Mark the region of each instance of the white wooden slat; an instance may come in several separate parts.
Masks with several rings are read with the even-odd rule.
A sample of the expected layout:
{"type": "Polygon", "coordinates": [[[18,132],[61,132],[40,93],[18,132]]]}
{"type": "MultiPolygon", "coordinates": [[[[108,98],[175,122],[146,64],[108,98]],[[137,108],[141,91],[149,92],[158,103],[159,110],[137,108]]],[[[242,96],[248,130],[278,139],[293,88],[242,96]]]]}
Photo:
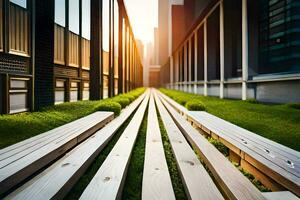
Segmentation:
{"type": "MultiPolygon", "coordinates": [[[[271,148],[272,147],[276,148],[278,152],[285,153],[287,154],[285,155],[293,156],[295,160],[298,160],[300,158],[300,154],[299,152],[280,144],[263,137],[247,130],[237,126],[239,130],[238,132],[244,137],[248,137],[248,139],[251,139],[256,142],[262,145],[266,145],[267,148],[271,148]]],[[[181,110],[180,111],[188,116],[190,116],[191,111],[189,111],[181,105],[179,104],[169,97],[158,91],[159,94],[167,101],[177,110],[181,110]]]]}
{"type": "Polygon", "coordinates": [[[164,152],[158,120],[154,101],[153,94],[151,94],[149,104],[148,115],[147,130],[146,143],[145,156],[143,176],[142,191],[142,199],[147,200],[162,199],[166,199],[170,200],[175,199],[175,197],[172,185],[164,152]]]}
{"type": "Polygon", "coordinates": [[[249,199],[247,200],[256,199],[265,199],[262,195],[249,180],[245,177],[211,144],[194,128],[170,105],[162,98],[160,97],[162,102],[169,112],[178,126],[184,134],[189,141],[199,152],[201,157],[212,173],[217,183],[222,190],[227,195],[228,199],[249,199]]]}
{"type": "MultiPolygon", "coordinates": [[[[267,175],[281,184],[285,187],[297,194],[300,195],[300,182],[298,177],[282,168],[287,166],[286,164],[280,165],[276,164],[276,162],[272,162],[266,152],[264,153],[260,150],[261,155],[253,150],[253,146],[250,148],[243,143],[240,142],[241,139],[236,137],[232,137],[232,134],[221,131],[218,131],[223,128],[217,124],[206,121],[205,125],[199,122],[202,118],[196,119],[191,116],[191,113],[198,113],[196,112],[187,112],[187,116],[192,119],[193,122],[204,127],[217,135],[225,140],[232,145],[236,147],[245,153],[244,159],[253,165],[253,166],[262,171],[267,175]]],[[[274,148],[276,146],[278,152],[283,151],[287,154],[291,153],[291,157],[297,157],[298,153],[295,151],[271,141],[267,139],[264,139],[264,142],[268,141],[268,143],[272,143],[274,148]]],[[[173,101],[172,106],[180,105],[167,97],[163,94],[159,92],[159,94],[171,104],[170,101],[173,101]]],[[[254,136],[258,139],[263,137],[260,136],[254,136]]],[[[255,149],[259,150],[256,146],[255,149]]],[[[298,162],[294,159],[295,163],[298,162]]]]}
{"type": "Polygon", "coordinates": [[[236,141],[236,143],[240,143],[250,149],[276,164],[280,167],[300,178],[300,157],[296,159],[293,155],[282,152],[281,154],[278,150],[273,152],[270,147],[266,148],[247,138],[240,135],[238,127],[235,125],[227,122],[208,113],[204,112],[190,112],[190,115],[194,120],[208,128],[216,134],[219,135],[222,133],[225,140],[229,137],[236,141]],[[288,165],[288,161],[292,163],[288,165]]]}
{"type": "Polygon", "coordinates": [[[94,133],[105,125],[112,120],[113,116],[113,112],[101,112],[93,117],[98,118],[98,122],[92,124],[86,127],[84,126],[75,130],[73,134],[51,142],[35,151],[34,151],[19,159],[0,169],[0,194],[6,191],[12,187],[19,183],[37,171],[62,155],[71,148],[76,145],[84,139],[94,133]]]}
{"type": "Polygon", "coordinates": [[[74,121],[64,125],[51,130],[33,137],[12,145],[0,150],[0,160],[1,160],[13,154],[23,150],[34,144],[31,143],[37,143],[43,140],[48,140],[52,137],[55,136],[59,136],[59,134],[63,134],[68,130],[76,129],[78,127],[82,126],[82,124],[87,123],[82,119],[87,119],[85,120],[89,121],[102,115],[97,112],[82,118],[74,121]]]}
{"type": "Polygon", "coordinates": [[[95,158],[102,150],[121,126],[130,116],[139,105],[146,95],[144,93],[136,100],[122,111],[120,115],[92,136],[64,156],[48,168],[6,197],[6,199],[26,199],[30,200],[41,199],[62,199],[86,170],[95,158]]]}
{"type": "Polygon", "coordinates": [[[85,130],[90,127],[106,119],[111,116],[111,113],[97,113],[97,115],[80,120],[76,120],[77,124],[72,127],[68,126],[69,130],[63,127],[56,132],[50,131],[54,134],[48,135],[50,137],[45,137],[32,142],[10,151],[11,152],[6,152],[5,154],[1,155],[0,162],[0,169],[1,169],[13,162],[14,162],[27,155],[43,147],[52,142],[61,140],[83,130],[85,130]]]}
{"type": "Polygon", "coordinates": [[[299,198],[292,193],[288,191],[282,191],[278,192],[267,192],[263,193],[263,194],[267,200],[300,200],[300,198],[299,198]]]}
{"type": "Polygon", "coordinates": [[[155,100],[160,114],[171,144],[173,153],[176,159],[177,164],[183,181],[187,196],[191,199],[213,199],[211,200],[219,199],[223,199],[221,194],[212,180],[208,173],[202,165],[198,159],[192,148],[191,148],[186,140],[171,117],[158,98],[158,97],[155,93],[155,100]]]}
{"type": "Polygon", "coordinates": [[[285,147],[285,149],[281,148],[278,143],[275,142],[249,131],[231,123],[224,120],[208,113],[207,112],[189,111],[188,115],[196,121],[199,119],[206,120],[208,124],[210,121],[212,125],[213,124],[218,124],[218,127],[224,131],[230,133],[229,135],[234,136],[243,142],[243,143],[248,142],[252,143],[253,145],[258,147],[262,149],[267,153],[266,149],[267,150],[271,153],[271,152],[276,154],[280,157],[284,159],[284,160],[289,159],[293,160],[296,163],[300,164],[300,152],[296,152],[295,150],[285,147]]]}
{"type": "Polygon", "coordinates": [[[79,199],[104,199],[106,200],[119,198],[121,194],[123,184],[124,184],[127,169],[132,151],[133,147],[139,131],[148,102],[149,96],[149,90],[145,98],[130,122],[117,142],[94,177],[85,190],[79,199]]]}
{"type": "MultiPolygon", "coordinates": [[[[279,183],[290,190],[300,195],[300,180],[298,176],[296,176],[288,171],[284,169],[285,165],[278,165],[278,163],[272,161],[270,156],[269,158],[266,152],[264,156],[256,152],[257,148],[255,149],[253,145],[250,149],[247,145],[237,141],[236,138],[232,138],[225,134],[221,131],[219,131],[219,125],[216,129],[215,125],[214,125],[207,123],[204,125],[210,130],[215,133],[219,135],[220,138],[224,138],[226,141],[235,146],[244,152],[245,152],[245,160],[246,160],[252,164],[253,166],[262,171],[267,175],[278,182],[279,183]]],[[[259,152],[263,153],[263,151],[259,152]]]]}

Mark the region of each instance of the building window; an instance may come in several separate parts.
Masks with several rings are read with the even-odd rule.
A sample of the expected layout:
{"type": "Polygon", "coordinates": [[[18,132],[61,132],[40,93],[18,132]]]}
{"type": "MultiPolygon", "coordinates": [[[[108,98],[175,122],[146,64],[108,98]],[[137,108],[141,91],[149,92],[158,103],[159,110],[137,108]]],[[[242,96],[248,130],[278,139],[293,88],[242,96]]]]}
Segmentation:
{"type": "Polygon", "coordinates": [[[283,0],[279,0],[275,1],[259,1],[260,16],[259,27],[259,63],[258,74],[285,73],[300,73],[300,40],[299,17],[300,19],[299,10],[299,6],[297,1],[283,0]]]}
{"type": "Polygon", "coordinates": [[[82,100],[89,100],[90,98],[90,91],[89,82],[84,82],[83,85],[83,95],[82,100]]]}
{"type": "Polygon", "coordinates": [[[65,0],[55,0],[55,23],[60,25],[61,26],[65,27],[65,0]]]}
{"type": "Polygon", "coordinates": [[[65,102],[65,82],[67,81],[63,80],[58,80],[56,81],[55,94],[55,104],[60,104],[65,102]]]}
{"type": "Polygon", "coordinates": [[[91,19],[91,0],[82,0],[82,37],[84,37],[86,39],[90,40],[91,19]]]}
{"type": "Polygon", "coordinates": [[[27,0],[11,0],[9,1],[21,7],[26,9],[27,7],[27,0]]]}
{"type": "Polygon", "coordinates": [[[70,102],[74,102],[78,101],[78,93],[79,95],[78,90],[79,92],[78,84],[79,86],[78,82],[71,82],[70,95],[70,102]]]}
{"type": "Polygon", "coordinates": [[[69,30],[74,33],[77,34],[79,34],[79,0],[72,0],[72,2],[70,2],[69,7],[69,30]]]}
{"type": "Polygon", "coordinates": [[[23,79],[15,78],[11,78],[10,81],[9,99],[10,111],[11,114],[21,112],[28,111],[28,83],[29,79],[23,79]]]}

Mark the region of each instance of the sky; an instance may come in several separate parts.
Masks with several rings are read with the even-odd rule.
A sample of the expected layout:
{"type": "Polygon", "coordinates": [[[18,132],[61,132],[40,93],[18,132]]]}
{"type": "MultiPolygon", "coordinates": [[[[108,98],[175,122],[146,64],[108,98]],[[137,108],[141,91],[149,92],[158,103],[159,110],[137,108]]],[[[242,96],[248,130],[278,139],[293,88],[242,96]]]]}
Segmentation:
{"type": "Polygon", "coordinates": [[[154,27],[158,27],[158,15],[157,0],[124,0],[127,12],[130,19],[130,22],[132,26],[134,34],[136,39],[138,39],[142,40],[144,44],[148,42],[153,42],[154,32],[154,27]]]}

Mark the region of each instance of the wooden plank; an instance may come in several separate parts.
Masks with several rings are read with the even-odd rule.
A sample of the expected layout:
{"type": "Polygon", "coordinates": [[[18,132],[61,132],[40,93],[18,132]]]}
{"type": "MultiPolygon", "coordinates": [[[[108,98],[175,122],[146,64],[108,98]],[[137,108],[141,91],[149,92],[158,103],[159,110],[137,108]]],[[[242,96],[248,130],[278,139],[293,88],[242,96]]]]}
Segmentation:
{"type": "Polygon", "coordinates": [[[23,185],[8,196],[7,199],[17,199],[19,198],[31,200],[40,199],[62,199],[68,192],[86,170],[95,158],[102,150],[121,126],[125,122],[141,103],[145,96],[144,93],[136,100],[122,111],[120,115],[103,128],[64,156],[38,175],[23,185]]]}
{"type": "MultiPolygon", "coordinates": [[[[283,155],[292,156],[293,156],[294,160],[300,160],[300,154],[299,152],[289,148],[285,146],[270,140],[254,133],[240,127],[239,127],[219,118],[224,124],[222,122],[222,126],[226,126],[226,127],[230,128],[234,126],[234,129],[229,129],[239,136],[241,136],[256,143],[262,145],[266,145],[267,148],[276,148],[278,153],[283,153],[283,155]]],[[[169,97],[158,91],[160,95],[176,109],[176,110],[180,110],[182,112],[186,112],[184,113],[190,117],[190,115],[194,112],[190,112],[185,108],[181,105],[176,102],[169,97]]],[[[216,116],[210,115],[214,118],[216,116]]],[[[196,121],[198,120],[192,119],[196,121]]]]}
{"type": "Polygon", "coordinates": [[[145,157],[144,166],[143,177],[142,190],[142,199],[147,200],[147,199],[151,200],[156,199],[168,199],[170,200],[175,199],[174,191],[173,190],[172,185],[164,152],[158,120],[154,100],[152,93],[149,101],[148,120],[147,132],[146,143],[145,157]]]}
{"type": "MultiPolygon", "coordinates": [[[[284,152],[291,156],[292,159],[290,161],[288,157],[287,160],[280,158],[281,160],[277,158],[279,154],[272,156],[267,152],[254,145],[248,140],[242,139],[237,137],[232,134],[233,130],[227,132],[224,128],[224,124],[220,125],[219,123],[213,122],[202,116],[195,117],[194,114],[201,115],[198,113],[206,113],[204,112],[188,112],[188,116],[197,124],[201,124],[202,128],[204,126],[213,133],[218,134],[220,138],[238,148],[241,150],[241,156],[245,155],[245,159],[255,167],[282,185],[295,193],[300,197],[300,180],[298,175],[299,167],[299,159],[295,159],[299,153],[293,150],[287,151],[288,147],[282,148],[282,152],[284,152]],[[289,162],[292,164],[287,165],[287,162],[284,162],[284,160],[289,162]],[[292,170],[295,173],[291,173],[292,170]]],[[[274,142],[273,141],[275,147],[279,148],[282,146],[274,142]]],[[[180,104],[173,101],[173,107],[180,104]]],[[[163,98],[168,99],[166,96],[161,93],[160,94],[163,98]]],[[[267,138],[263,140],[268,141],[267,138]]],[[[269,143],[273,143],[270,140],[269,143]]],[[[278,149],[277,152],[281,152],[278,149]]]]}
{"type": "MultiPolygon", "coordinates": [[[[221,137],[225,140],[229,142],[230,140],[232,145],[236,146],[246,153],[250,151],[259,155],[271,162],[278,166],[281,170],[280,171],[284,170],[286,174],[289,173],[293,176],[295,176],[294,180],[300,184],[300,161],[292,159],[293,156],[289,157],[284,156],[280,155],[275,152],[268,152],[256,145],[252,141],[244,139],[240,139],[233,134],[235,132],[232,130],[228,130],[222,122],[224,120],[219,119],[215,117],[210,117],[212,116],[206,117],[211,114],[204,112],[190,112],[190,116],[201,123],[205,125],[210,130],[221,137]],[[291,162],[290,166],[287,161],[291,162]]],[[[252,153],[252,155],[255,160],[256,156],[252,153]]],[[[234,126],[236,125],[231,124],[234,126]]]]}
{"type": "Polygon", "coordinates": [[[208,173],[202,165],[198,159],[195,153],[190,146],[173,120],[155,93],[155,100],[160,114],[169,138],[172,148],[173,153],[176,159],[177,165],[181,175],[185,189],[187,195],[189,199],[223,199],[221,194],[212,180],[208,173]]]}
{"type": "Polygon", "coordinates": [[[233,124],[215,116],[205,112],[190,112],[191,117],[192,116],[196,114],[197,115],[202,115],[198,117],[208,122],[206,123],[213,122],[212,124],[218,124],[218,127],[226,132],[230,132],[229,136],[233,136],[238,138],[241,140],[240,142],[252,144],[252,145],[262,149],[262,150],[270,156],[270,154],[272,154],[277,157],[280,157],[281,160],[291,159],[293,163],[297,163],[300,164],[300,153],[293,150],[270,140],[262,137],[254,133],[233,124]]]}
{"type": "Polygon", "coordinates": [[[284,200],[282,199],[287,200],[299,200],[299,198],[292,193],[288,191],[283,191],[279,192],[267,192],[263,193],[263,194],[267,200],[284,200]]]}
{"type": "Polygon", "coordinates": [[[104,112],[97,112],[86,117],[76,120],[75,121],[49,131],[42,135],[46,137],[41,137],[37,136],[29,139],[21,142],[19,142],[25,145],[20,144],[18,148],[13,149],[9,147],[10,151],[5,150],[5,153],[0,155],[0,169],[7,165],[29,154],[54,141],[58,141],[77,133],[99,123],[99,121],[102,121],[112,117],[112,113],[104,112]]]}
{"type": "Polygon", "coordinates": [[[197,149],[201,157],[209,169],[212,173],[217,183],[229,200],[230,199],[265,199],[262,195],[249,180],[240,173],[226,158],[195,129],[180,115],[162,98],[161,99],[165,106],[182,132],[186,137],[191,144],[197,149]]]}
{"type": "Polygon", "coordinates": [[[139,131],[148,102],[149,98],[149,90],[145,98],[132,119],[117,142],[92,180],[84,191],[80,198],[81,199],[104,199],[106,200],[120,198],[121,193],[123,185],[125,180],[127,169],[132,151],[136,139],[139,131]]]}
{"type": "MultiPolygon", "coordinates": [[[[105,125],[112,120],[113,116],[112,112],[100,112],[93,115],[99,121],[95,121],[92,124],[88,123],[88,126],[84,126],[81,128],[75,129],[73,133],[68,135],[64,137],[59,138],[48,143],[38,149],[27,154],[22,157],[18,157],[18,160],[13,161],[9,158],[12,162],[0,168],[0,194],[5,192],[31,175],[57,158],[76,145],[80,142],[78,138],[83,136],[87,137],[94,133],[105,125]]],[[[84,119],[89,119],[90,117],[84,119]]]]}

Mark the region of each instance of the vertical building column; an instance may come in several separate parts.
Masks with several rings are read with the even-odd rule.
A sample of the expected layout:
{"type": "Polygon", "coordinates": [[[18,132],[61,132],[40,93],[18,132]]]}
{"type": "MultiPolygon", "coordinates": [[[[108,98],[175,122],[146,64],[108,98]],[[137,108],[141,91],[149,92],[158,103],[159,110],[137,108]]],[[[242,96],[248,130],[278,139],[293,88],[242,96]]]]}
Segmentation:
{"type": "Polygon", "coordinates": [[[191,38],[189,39],[188,40],[188,65],[189,71],[188,78],[189,76],[188,80],[189,78],[188,92],[192,92],[192,61],[191,63],[192,57],[192,52],[191,54],[192,46],[192,42],[191,38]]]}
{"type": "Polygon", "coordinates": [[[102,67],[102,1],[98,0],[91,0],[91,44],[90,49],[91,55],[90,84],[90,88],[91,92],[90,97],[91,100],[98,100],[102,98],[103,96],[103,79],[102,72],[103,74],[102,67]]]}
{"type": "Polygon", "coordinates": [[[207,49],[207,21],[205,18],[204,25],[204,96],[207,96],[207,92],[208,88],[207,90],[208,75],[207,74],[208,72],[207,67],[208,69],[208,64],[207,49]]]}
{"type": "Polygon", "coordinates": [[[53,0],[44,0],[42,1],[35,1],[35,12],[36,16],[35,27],[35,47],[32,48],[36,50],[35,51],[34,85],[35,85],[34,91],[35,99],[35,108],[38,109],[45,106],[53,105],[55,99],[54,92],[54,84],[55,86],[54,77],[54,63],[53,65],[54,57],[54,13],[55,13],[53,0]]]}
{"type": "Polygon", "coordinates": [[[184,44],[184,59],[183,57],[184,61],[184,67],[183,65],[184,69],[183,68],[184,72],[184,81],[183,79],[184,85],[184,89],[185,93],[187,91],[188,77],[187,70],[188,72],[187,68],[188,68],[187,64],[188,64],[187,58],[188,60],[187,49],[187,44],[188,43],[184,44]]]}
{"type": "Polygon", "coordinates": [[[247,98],[247,90],[248,72],[248,19],[247,4],[247,0],[242,0],[242,100],[246,100],[247,98]]]}
{"type": "Polygon", "coordinates": [[[173,89],[174,83],[173,76],[174,78],[174,65],[173,56],[170,56],[170,83],[169,87],[172,89],[173,89]]]}
{"type": "Polygon", "coordinates": [[[222,0],[220,3],[220,98],[223,99],[224,97],[224,5],[222,0]]]}
{"type": "Polygon", "coordinates": [[[118,94],[124,93],[123,92],[123,69],[124,71],[123,66],[123,15],[122,11],[121,6],[118,7],[119,11],[119,21],[118,32],[119,30],[118,38],[119,36],[118,41],[119,41],[118,43],[119,47],[118,52],[118,71],[119,75],[118,84],[118,94]]]}
{"type": "Polygon", "coordinates": [[[197,58],[198,54],[198,30],[196,30],[194,36],[194,79],[195,83],[194,86],[194,92],[196,95],[197,91],[197,87],[198,77],[197,78],[198,71],[197,73],[198,69],[198,56],[197,58]]]}

